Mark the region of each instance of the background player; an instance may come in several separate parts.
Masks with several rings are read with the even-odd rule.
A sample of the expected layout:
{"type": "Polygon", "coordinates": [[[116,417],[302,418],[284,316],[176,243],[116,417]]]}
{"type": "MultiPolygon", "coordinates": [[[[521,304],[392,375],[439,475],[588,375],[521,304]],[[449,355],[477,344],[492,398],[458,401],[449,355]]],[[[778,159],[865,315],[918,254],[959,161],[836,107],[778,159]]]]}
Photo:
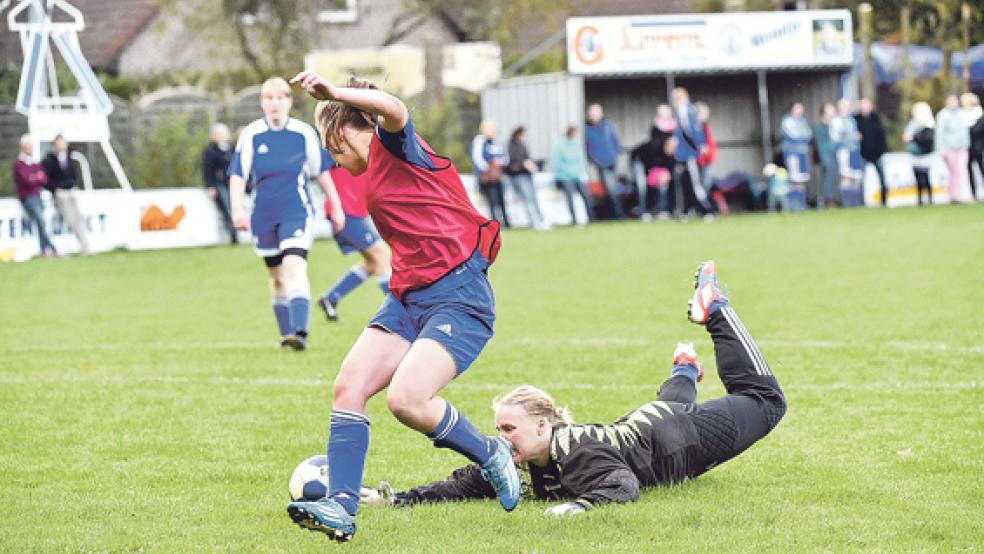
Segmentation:
{"type": "MultiPolygon", "coordinates": [[[[313,208],[307,184],[308,176],[317,173],[323,166],[317,134],[311,126],[288,116],[293,102],[289,86],[284,79],[277,77],[266,80],[261,87],[261,106],[265,116],[249,124],[241,134],[229,168],[231,203],[234,224],[237,229],[252,229],[255,252],[263,258],[268,270],[273,309],[281,337],[281,346],[301,350],[306,347],[310,309],[310,293],[306,258],[312,243],[313,208]],[[246,180],[252,175],[255,181],[255,196],[253,214],[249,217],[243,207],[246,180]]],[[[331,218],[336,234],[344,228],[345,220],[340,201],[330,179],[325,175],[319,175],[318,181],[332,205],[331,218]]]]}
{"type": "MultiPolygon", "coordinates": [[[[704,375],[691,343],[680,343],[674,354],[671,377],[659,388],[658,400],[639,407],[609,425],[573,425],[569,412],[556,406],[550,394],[531,386],[521,386],[494,402],[497,429],[513,444],[515,463],[528,463],[533,495],[539,499],[571,499],[545,511],[550,515],[567,515],[582,512],[598,504],[631,502],[638,498],[641,487],[677,483],[700,475],[719,464],[736,456],[770,432],[786,412],[785,397],[753,339],[717,285],[714,262],[706,262],[698,268],[695,292],[689,312],[690,320],[706,326],[714,344],[718,370],[728,395],[696,404],[696,385],[704,375]]],[[[492,489],[479,477],[475,465],[457,470],[446,480],[396,493],[388,499],[372,491],[363,491],[365,499],[405,505],[426,502],[494,497],[492,489]]]]}
{"type": "MultiPolygon", "coordinates": [[[[368,216],[366,204],[366,191],[367,173],[354,177],[344,168],[337,165],[324,148],[321,153],[325,162],[325,170],[332,181],[340,199],[345,218],[345,227],[333,236],[344,256],[357,251],[363,256],[363,263],[351,266],[318,300],[318,304],[329,321],[338,320],[337,305],[342,298],[360,285],[372,275],[376,276],[377,282],[384,294],[389,293],[390,267],[390,252],[388,246],[383,242],[368,216]]],[[[330,199],[325,201],[325,213],[330,213],[330,199]]]]}
{"type": "Polygon", "coordinates": [[[337,163],[354,175],[367,174],[367,207],[377,228],[392,250],[391,292],[348,354],[335,380],[328,445],[329,495],[319,502],[295,502],[288,505],[289,516],[302,527],[321,532],[336,540],[349,540],[356,531],[355,518],[369,437],[368,399],[387,387],[387,406],[400,422],[430,437],[436,447],[453,449],[479,465],[479,473],[489,480],[503,507],[511,511],[519,501],[520,484],[507,439],[486,437],[437,393],[473,362],[492,335],[495,316],[493,296],[486,269],[494,261],[500,244],[498,224],[477,213],[450,161],[433,153],[414,131],[412,120],[402,100],[376,89],[370,82],[351,78],[345,87],[334,86],[315,73],[302,72],[291,80],[323,102],[317,106],[315,119],[323,140],[337,163]]]}

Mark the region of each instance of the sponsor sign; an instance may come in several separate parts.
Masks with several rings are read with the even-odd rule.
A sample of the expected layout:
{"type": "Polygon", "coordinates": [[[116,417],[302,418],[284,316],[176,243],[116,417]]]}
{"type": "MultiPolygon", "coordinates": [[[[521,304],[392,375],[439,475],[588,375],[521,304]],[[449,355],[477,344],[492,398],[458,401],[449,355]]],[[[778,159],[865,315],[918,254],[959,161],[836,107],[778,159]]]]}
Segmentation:
{"type": "MultiPolygon", "coordinates": [[[[887,207],[914,206],[918,204],[916,182],[912,164],[913,156],[906,152],[885,153],[880,159],[888,186],[887,207]]],[[[940,156],[933,154],[930,158],[930,169],[929,173],[933,204],[941,204],[950,203],[947,167],[940,156]]],[[[867,164],[864,177],[863,193],[865,205],[871,207],[880,206],[881,189],[877,172],[871,164],[867,164]]],[[[969,198],[969,187],[966,192],[969,198]]],[[[924,191],[924,203],[926,197],[924,191]]]]}
{"type": "Polygon", "coordinates": [[[580,17],[567,19],[568,70],[571,74],[692,72],[715,70],[736,70],[762,68],[809,67],[852,64],[852,19],[849,10],[814,10],[807,11],[603,17],[580,17]]]}

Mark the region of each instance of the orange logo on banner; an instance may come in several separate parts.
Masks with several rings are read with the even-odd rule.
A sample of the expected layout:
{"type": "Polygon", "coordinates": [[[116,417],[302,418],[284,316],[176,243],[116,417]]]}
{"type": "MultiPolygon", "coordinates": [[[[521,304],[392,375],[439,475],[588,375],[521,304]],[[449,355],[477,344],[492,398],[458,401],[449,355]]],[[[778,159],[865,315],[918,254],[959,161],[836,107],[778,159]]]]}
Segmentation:
{"type": "Polygon", "coordinates": [[[186,212],[183,205],[179,205],[174,208],[170,214],[165,214],[157,205],[152,205],[144,210],[140,222],[141,231],[149,231],[176,230],[179,223],[184,217],[186,212]]]}
{"type": "Polygon", "coordinates": [[[603,56],[603,49],[598,39],[599,32],[597,28],[592,26],[583,26],[575,35],[574,51],[577,58],[584,64],[588,65],[596,63],[602,60],[603,56]]]}

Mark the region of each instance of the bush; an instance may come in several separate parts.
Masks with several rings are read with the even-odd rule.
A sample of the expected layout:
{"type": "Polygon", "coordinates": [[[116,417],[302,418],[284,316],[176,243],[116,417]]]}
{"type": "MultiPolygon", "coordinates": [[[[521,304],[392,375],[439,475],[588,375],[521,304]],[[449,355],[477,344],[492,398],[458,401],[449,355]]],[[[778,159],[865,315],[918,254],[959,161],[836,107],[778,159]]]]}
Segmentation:
{"type": "Polygon", "coordinates": [[[197,186],[201,183],[200,170],[200,153],[209,140],[208,131],[210,122],[199,119],[197,123],[192,121],[192,113],[180,113],[160,120],[158,124],[141,132],[135,146],[135,153],[126,170],[135,188],[148,188],[197,186]]]}

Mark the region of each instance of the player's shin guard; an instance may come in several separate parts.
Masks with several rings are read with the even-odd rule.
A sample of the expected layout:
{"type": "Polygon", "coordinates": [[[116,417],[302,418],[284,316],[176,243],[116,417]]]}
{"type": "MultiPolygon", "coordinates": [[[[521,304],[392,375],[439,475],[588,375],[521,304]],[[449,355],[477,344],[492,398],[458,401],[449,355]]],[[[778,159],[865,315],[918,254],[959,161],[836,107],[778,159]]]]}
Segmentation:
{"type": "Polygon", "coordinates": [[[365,269],[359,265],[354,265],[345,272],[333,285],[325,295],[333,305],[337,305],[341,298],[345,296],[362,284],[369,276],[365,269]]]}
{"type": "Polygon", "coordinates": [[[328,470],[328,497],[334,500],[344,507],[349,514],[355,515],[357,511],[364,466],[369,443],[369,430],[370,420],[366,415],[343,410],[332,410],[330,417],[330,434],[327,446],[328,470]]]}
{"type": "Polygon", "coordinates": [[[306,333],[308,328],[311,302],[309,294],[293,295],[289,301],[290,323],[290,333],[295,333],[299,331],[306,333]]]}
{"type": "Polygon", "coordinates": [[[434,430],[426,435],[433,441],[435,447],[451,449],[463,455],[473,462],[483,464],[491,458],[496,448],[495,443],[476,428],[448,402],[442,420],[434,430]]]}
{"type": "Polygon", "coordinates": [[[279,330],[281,336],[285,336],[293,331],[290,327],[290,308],[288,299],[285,297],[274,297],[272,301],[273,310],[279,330]]]}
{"type": "Polygon", "coordinates": [[[384,275],[378,275],[376,279],[379,287],[382,291],[384,295],[389,293],[390,291],[389,285],[391,274],[388,273],[384,275]]]}

